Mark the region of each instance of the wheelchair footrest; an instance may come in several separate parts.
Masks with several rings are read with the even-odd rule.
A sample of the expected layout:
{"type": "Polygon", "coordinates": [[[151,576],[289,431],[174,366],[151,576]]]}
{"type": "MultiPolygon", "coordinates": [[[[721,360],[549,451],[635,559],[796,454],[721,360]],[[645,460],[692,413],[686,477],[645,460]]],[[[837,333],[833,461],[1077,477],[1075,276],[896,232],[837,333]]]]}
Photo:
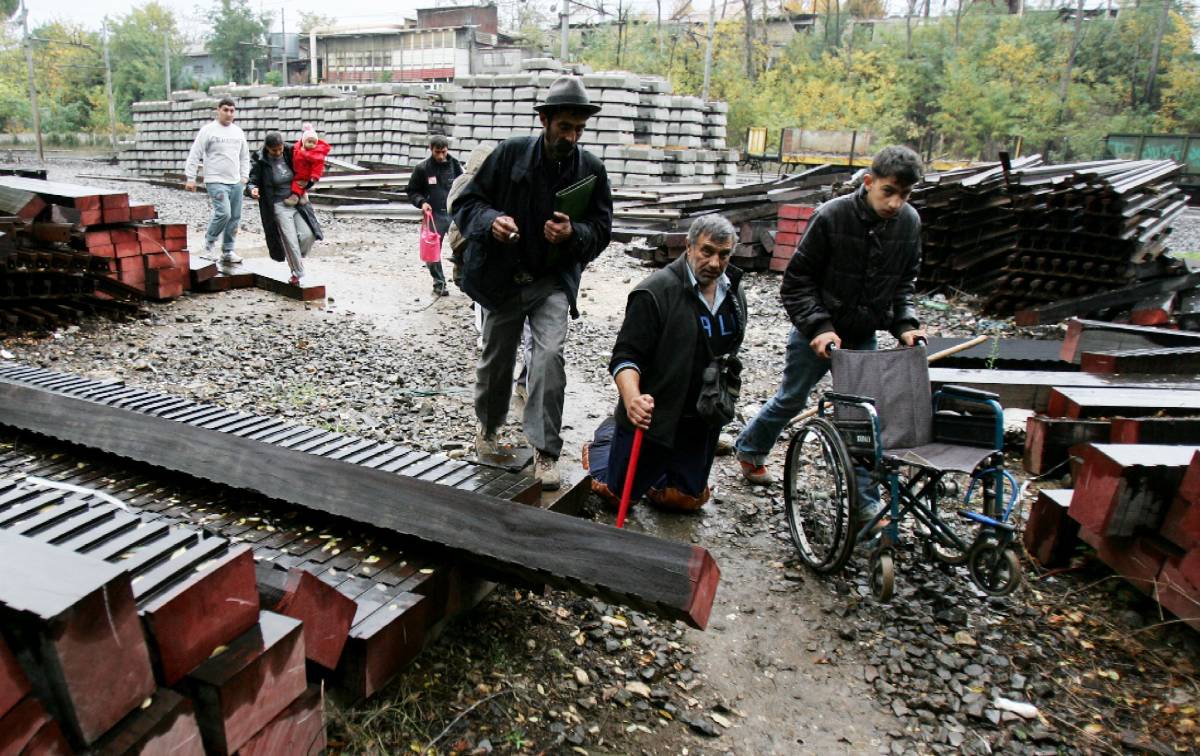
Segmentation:
{"type": "Polygon", "coordinates": [[[1001,529],[1010,532],[1015,532],[1014,526],[1002,521],[997,520],[981,513],[968,511],[960,511],[958,514],[962,517],[973,521],[980,524],[1001,529]]]}

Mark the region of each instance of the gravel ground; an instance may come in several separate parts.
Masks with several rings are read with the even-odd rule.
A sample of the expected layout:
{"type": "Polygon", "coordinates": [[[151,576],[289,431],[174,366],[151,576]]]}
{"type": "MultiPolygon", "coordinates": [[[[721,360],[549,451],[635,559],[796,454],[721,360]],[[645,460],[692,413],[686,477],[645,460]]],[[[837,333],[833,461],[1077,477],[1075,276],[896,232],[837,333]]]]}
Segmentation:
{"type": "MultiPolygon", "coordinates": [[[[1044,575],[1027,563],[1027,584],[1010,598],[989,599],[974,588],[962,570],[937,570],[912,551],[901,550],[895,600],[883,606],[871,599],[861,554],[843,575],[822,579],[799,566],[784,522],[781,488],[744,485],[731,458],[714,466],[715,501],[693,518],[635,509],[628,527],[706,545],[720,562],[723,578],[709,631],[700,633],[593,600],[555,593],[542,597],[501,588],[443,637],[408,673],[371,702],[333,709],[332,745],[346,752],[561,753],[1038,753],[1196,750],[1200,745],[1195,721],[1197,644],[1193,632],[1159,615],[1156,606],[1082,553],[1068,571],[1044,575]],[[1032,719],[1004,710],[1001,698],[1036,706],[1032,719]]],[[[414,225],[333,220],[325,214],[327,238],[310,261],[315,273],[329,282],[331,299],[326,307],[306,306],[254,291],[194,296],[149,308],[149,318],[123,323],[92,321],[43,338],[8,340],[3,347],[19,360],[95,376],[109,376],[227,405],[299,417],[344,431],[463,454],[472,436],[471,388],[476,350],[468,303],[460,294],[435,302],[416,260],[414,225]]],[[[604,369],[628,290],[646,271],[615,247],[585,275],[581,319],[570,326],[566,467],[617,396],[604,369]]],[[[788,330],[778,305],[776,276],[752,275],[747,278],[752,327],[745,344],[745,418],[775,390],[788,330]]],[[[921,306],[930,331],[938,334],[1016,333],[1010,321],[983,321],[967,300],[934,297],[921,306]]],[[[140,184],[118,184],[139,201],[156,202],[164,219],[188,221],[195,242],[208,215],[202,198],[140,184]]],[[[255,209],[248,204],[240,249],[249,256],[265,254],[255,209]]],[[[59,181],[102,170],[93,165],[60,164],[51,173],[59,181]]],[[[1200,233],[1195,215],[1180,236],[1200,233]]],[[[781,470],[782,443],[771,464],[781,470]]]]}
{"type": "Polygon", "coordinates": [[[1173,226],[1168,245],[1173,252],[1181,255],[1186,254],[1190,256],[1200,255],[1200,208],[1189,207],[1173,226]]]}

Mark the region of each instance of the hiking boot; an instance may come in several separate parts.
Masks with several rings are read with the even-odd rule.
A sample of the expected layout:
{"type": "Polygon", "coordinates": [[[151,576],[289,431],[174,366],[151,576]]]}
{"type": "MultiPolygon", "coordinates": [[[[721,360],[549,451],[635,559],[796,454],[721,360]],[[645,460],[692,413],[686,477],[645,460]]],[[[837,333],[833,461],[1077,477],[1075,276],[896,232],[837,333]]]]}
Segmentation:
{"type": "Polygon", "coordinates": [[[558,459],[537,451],[535,457],[534,476],[540,480],[543,490],[551,491],[558,490],[561,485],[561,477],[558,467],[558,459]]]}
{"type": "Polygon", "coordinates": [[[497,435],[494,431],[489,433],[479,428],[476,435],[475,444],[476,455],[479,458],[500,456],[501,450],[497,435]]]}
{"type": "Polygon", "coordinates": [[[769,485],[774,482],[773,477],[764,464],[756,464],[743,460],[738,460],[743,477],[749,482],[756,485],[769,485]]]}
{"type": "Polygon", "coordinates": [[[243,258],[231,251],[223,252],[220,259],[220,262],[225,265],[236,265],[243,262],[243,258]]]}

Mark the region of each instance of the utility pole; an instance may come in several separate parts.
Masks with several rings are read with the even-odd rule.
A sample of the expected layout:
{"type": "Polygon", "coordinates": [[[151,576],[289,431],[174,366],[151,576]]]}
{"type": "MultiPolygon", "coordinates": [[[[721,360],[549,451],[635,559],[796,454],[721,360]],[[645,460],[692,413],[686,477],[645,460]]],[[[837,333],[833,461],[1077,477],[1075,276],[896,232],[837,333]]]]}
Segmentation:
{"type": "Polygon", "coordinates": [[[310,74],[310,84],[314,85],[318,83],[318,73],[317,68],[318,64],[316,26],[309,31],[310,60],[309,64],[310,74]]]}
{"type": "Polygon", "coordinates": [[[570,0],[562,0],[560,15],[560,61],[564,63],[568,60],[569,32],[569,14],[570,0]]]}
{"type": "Polygon", "coordinates": [[[164,59],[164,72],[165,78],[166,100],[170,99],[172,88],[171,66],[170,59],[170,42],[169,33],[164,30],[163,37],[164,59]]]}
{"type": "Polygon", "coordinates": [[[711,0],[710,5],[710,11],[708,20],[703,84],[702,95],[702,99],[706,101],[709,99],[709,93],[711,74],[713,54],[715,15],[715,0],[711,0]]]}
{"type": "Polygon", "coordinates": [[[111,146],[115,155],[117,148],[116,116],[112,82],[112,75],[109,50],[109,41],[107,25],[107,17],[102,22],[103,52],[103,59],[105,70],[105,81],[110,127],[110,136],[111,146]]]}
{"type": "Polygon", "coordinates": [[[44,163],[44,152],[40,122],[40,115],[37,97],[37,90],[34,75],[34,68],[32,50],[32,41],[29,34],[28,23],[28,11],[24,1],[21,0],[21,15],[23,31],[23,44],[27,65],[28,87],[31,106],[32,123],[35,134],[38,159],[39,163],[44,163]]]}
{"type": "Polygon", "coordinates": [[[281,8],[281,63],[282,83],[283,87],[288,85],[288,66],[286,32],[286,13],[285,8],[281,8]]]}

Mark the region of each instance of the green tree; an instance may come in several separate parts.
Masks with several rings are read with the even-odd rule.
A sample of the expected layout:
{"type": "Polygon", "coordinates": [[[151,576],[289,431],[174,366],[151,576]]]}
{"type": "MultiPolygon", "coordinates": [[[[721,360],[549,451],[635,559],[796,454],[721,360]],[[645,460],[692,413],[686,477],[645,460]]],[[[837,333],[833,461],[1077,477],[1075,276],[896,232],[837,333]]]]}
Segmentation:
{"type": "Polygon", "coordinates": [[[224,70],[230,81],[249,82],[251,60],[261,56],[269,21],[266,15],[256,14],[251,8],[247,0],[219,0],[208,12],[208,20],[212,27],[212,33],[207,45],[207,49],[224,70]]]}
{"type": "Polygon", "coordinates": [[[34,77],[38,91],[43,130],[48,133],[64,133],[88,130],[92,127],[92,107],[97,100],[103,103],[103,68],[99,35],[77,24],[57,20],[34,28],[30,33],[33,41],[34,77]]]}
{"type": "Polygon", "coordinates": [[[176,25],[173,12],[154,0],[150,0],[110,24],[110,55],[113,72],[113,85],[118,117],[122,122],[129,123],[131,119],[131,104],[138,101],[164,99],[170,94],[166,92],[164,45],[170,53],[173,84],[182,80],[184,41],[176,25]]]}

